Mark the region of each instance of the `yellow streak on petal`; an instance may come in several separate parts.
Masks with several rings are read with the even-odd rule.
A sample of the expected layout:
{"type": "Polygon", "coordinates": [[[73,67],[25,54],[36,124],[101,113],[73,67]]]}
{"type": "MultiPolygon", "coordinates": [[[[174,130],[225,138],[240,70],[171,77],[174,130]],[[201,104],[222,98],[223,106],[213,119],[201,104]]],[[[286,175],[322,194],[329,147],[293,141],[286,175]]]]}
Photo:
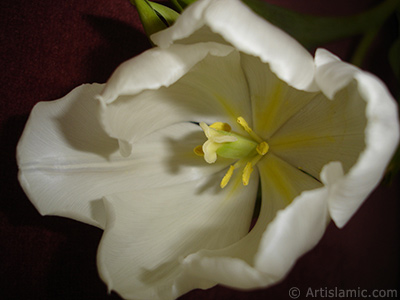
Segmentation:
{"type": "Polygon", "coordinates": [[[250,176],[253,171],[252,163],[248,161],[243,171],[242,178],[243,185],[246,186],[248,185],[250,178],[250,176]]]}
{"type": "Polygon", "coordinates": [[[257,97],[259,99],[253,99],[254,103],[260,103],[255,110],[255,121],[254,128],[259,132],[268,132],[270,135],[274,129],[274,122],[279,112],[281,105],[285,104],[283,96],[284,88],[283,84],[279,79],[275,84],[273,88],[270,89],[267,96],[257,97]]]}
{"type": "Polygon", "coordinates": [[[221,181],[220,186],[222,188],[223,188],[227,185],[231,178],[234,170],[234,166],[232,164],[229,168],[229,169],[221,181]]]}
{"type": "Polygon", "coordinates": [[[226,100],[227,99],[223,96],[216,94],[214,96],[224,109],[227,115],[229,116],[234,120],[236,116],[240,114],[240,112],[236,107],[231,105],[230,101],[226,100]]]}
{"type": "Polygon", "coordinates": [[[232,176],[234,177],[230,180],[229,193],[227,193],[225,201],[229,203],[229,200],[234,196],[238,189],[242,187],[242,183],[241,176],[232,176]]]}

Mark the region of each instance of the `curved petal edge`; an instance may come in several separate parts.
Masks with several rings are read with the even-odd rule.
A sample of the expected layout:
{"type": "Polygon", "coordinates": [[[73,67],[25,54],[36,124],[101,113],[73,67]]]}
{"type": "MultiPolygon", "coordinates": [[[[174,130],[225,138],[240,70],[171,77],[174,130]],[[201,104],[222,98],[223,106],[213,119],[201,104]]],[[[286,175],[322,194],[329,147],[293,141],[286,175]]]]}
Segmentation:
{"type": "Polygon", "coordinates": [[[273,71],[280,78],[296,88],[309,91],[316,90],[314,79],[314,64],[312,56],[298,42],[283,31],[257,15],[249,8],[239,0],[215,0],[211,1],[198,1],[190,6],[181,16],[173,26],[155,34],[151,38],[157,45],[163,48],[169,47],[174,43],[184,42],[185,38],[197,35],[200,28],[206,26],[214,33],[199,37],[195,40],[207,39],[218,40],[220,36],[228,43],[240,51],[260,58],[265,63],[269,63],[273,71]]]}
{"type": "Polygon", "coordinates": [[[353,66],[343,62],[325,49],[318,49],[316,53],[316,80],[321,89],[329,98],[333,98],[336,93],[352,81],[356,81],[358,91],[366,103],[367,125],[365,131],[365,140],[366,146],[355,164],[347,174],[338,175],[335,183],[336,191],[329,199],[329,208],[332,219],[338,227],[343,227],[353,215],[372,191],[378,185],[384,174],[386,168],[399,142],[399,125],[397,104],[383,83],[376,77],[353,66]]]}

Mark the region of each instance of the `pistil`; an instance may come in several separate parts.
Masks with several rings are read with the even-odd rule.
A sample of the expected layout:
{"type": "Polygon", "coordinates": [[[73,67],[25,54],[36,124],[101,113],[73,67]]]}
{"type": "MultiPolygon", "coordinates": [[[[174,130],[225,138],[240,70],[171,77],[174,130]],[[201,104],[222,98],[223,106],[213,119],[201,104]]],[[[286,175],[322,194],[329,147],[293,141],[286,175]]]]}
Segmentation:
{"type": "Polygon", "coordinates": [[[269,149],[269,145],[254,132],[243,117],[238,117],[237,122],[245,131],[250,137],[245,137],[231,131],[231,127],[227,123],[217,122],[209,126],[202,121],[199,125],[203,130],[208,140],[203,144],[194,148],[194,154],[203,156],[207,163],[214,163],[217,159],[218,156],[235,159],[237,160],[235,164],[231,165],[225,175],[221,180],[220,187],[223,188],[229,183],[235,169],[243,167],[242,176],[242,181],[243,185],[247,186],[250,180],[254,167],[264,155],[266,155],[269,149]]]}

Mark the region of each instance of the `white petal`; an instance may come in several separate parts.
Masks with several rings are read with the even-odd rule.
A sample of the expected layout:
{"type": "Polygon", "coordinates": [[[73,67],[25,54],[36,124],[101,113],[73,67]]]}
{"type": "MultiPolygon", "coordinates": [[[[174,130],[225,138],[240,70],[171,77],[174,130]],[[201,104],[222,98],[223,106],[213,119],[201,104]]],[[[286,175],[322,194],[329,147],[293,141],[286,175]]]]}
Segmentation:
{"type": "Polygon", "coordinates": [[[395,101],[380,80],[374,76],[364,72],[340,61],[334,56],[325,50],[320,50],[316,52],[317,74],[317,81],[323,91],[329,96],[333,95],[338,89],[329,87],[329,84],[334,87],[343,84],[352,80],[356,80],[358,91],[361,96],[366,102],[366,111],[367,123],[365,131],[365,149],[360,156],[357,162],[348,173],[336,181],[336,193],[331,196],[329,204],[330,213],[337,226],[342,228],[380,181],[384,173],[386,167],[399,141],[399,124],[397,112],[397,107],[395,101]]]}
{"type": "Polygon", "coordinates": [[[326,188],[319,189],[305,192],[301,195],[288,207],[284,210],[278,213],[277,217],[268,227],[261,241],[258,254],[255,259],[255,268],[261,272],[279,280],[285,276],[291,269],[294,265],[298,258],[313,248],[319,241],[324,233],[329,221],[328,207],[326,199],[328,192],[326,188]]]}
{"type": "Polygon", "coordinates": [[[190,37],[194,32],[200,31],[206,34],[200,34],[206,40],[201,40],[202,42],[212,40],[212,36],[216,35],[205,28],[204,27],[205,23],[204,16],[205,12],[209,9],[209,7],[212,3],[217,1],[215,0],[198,0],[185,9],[185,10],[181,15],[175,22],[174,25],[164,30],[154,34],[151,36],[151,40],[157,45],[163,48],[169,47],[174,41],[179,40],[190,37]]]}
{"type": "Polygon", "coordinates": [[[253,118],[253,130],[264,139],[269,140],[275,133],[279,129],[291,118],[319,94],[298,90],[290,86],[285,82],[278,78],[271,70],[269,64],[261,62],[259,58],[243,54],[242,53],[241,58],[242,65],[248,82],[251,97],[253,118]]]}
{"type": "Polygon", "coordinates": [[[349,84],[350,81],[354,79],[354,74],[360,71],[354,66],[347,63],[345,68],[343,63],[341,62],[339,58],[323,48],[317,49],[315,54],[316,76],[315,80],[318,85],[320,89],[328,98],[332,99],[335,93],[339,91],[349,84]]]}
{"type": "Polygon", "coordinates": [[[259,162],[262,187],[262,198],[261,213],[255,226],[249,234],[237,243],[222,250],[203,250],[186,258],[185,262],[188,272],[201,278],[207,278],[228,286],[243,289],[248,289],[267,286],[278,281],[287,273],[298,258],[317,243],[325,228],[328,220],[326,197],[327,193],[325,189],[319,189],[303,193],[299,196],[302,191],[322,186],[316,180],[296,169],[273,155],[268,154],[265,158],[259,162]],[[291,205],[287,206],[297,195],[298,196],[291,205]],[[277,215],[275,214],[279,209],[283,209],[277,215]]]}
{"type": "Polygon", "coordinates": [[[101,91],[103,85],[94,84],[80,86],[63,98],[56,101],[38,103],[33,109],[17,148],[17,159],[20,170],[19,179],[24,190],[32,202],[41,214],[61,214],[88,223],[99,226],[104,212],[101,203],[91,202],[89,198],[83,201],[79,198],[75,200],[73,196],[81,191],[80,187],[65,183],[61,177],[56,175],[65,174],[80,173],[80,167],[87,165],[94,165],[107,159],[117,148],[117,143],[103,131],[97,118],[99,111],[99,106],[93,97],[101,91]],[[69,199],[64,202],[60,199],[69,199]]]}
{"type": "Polygon", "coordinates": [[[365,148],[365,131],[367,120],[365,113],[365,102],[358,91],[357,87],[354,83],[349,85],[336,94],[331,101],[321,93],[317,94],[312,100],[294,115],[278,130],[274,134],[269,141],[271,151],[296,167],[300,168],[318,178],[323,166],[331,161],[340,161],[343,165],[345,172],[348,172],[351,167],[355,164],[360,154],[365,148]]]}
{"type": "Polygon", "coordinates": [[[169,86],[175,82],[185,74],[195,65],[202,60],[208,55],[221,56],[226,56],[234,50],[230,47],[219,44],[208,42],[194,45],[174,45],[168,49],[153,48],[123,63],[115,70],[102,93],[98,98],[102,100],[105,104],[109,104],[118,98],[119,96],[128,95],[132,96],[149,89],[154,90],[164,86],[169,86]]]}
{"type": "MultiPolygon", "coordinates": [[[[166,74],[177,73],[176,82],[168,87],[159,87],[161,84],[158,79],[149,77],[156,85],[150,84],[145,88],[149,89],[134,96],[120,96],[118,95],[129,93],[135,94],[135,90],[125,90],[125,79],[119,75],[121,73],[132,79],[128,85],[135,89],[135,77],[148,76],[148,70],[156,66],[148,53],[143,54],[120,67],[107,84],[103,96],[103,115],[105,129],[110,135],[120,141],[122,155],[128,156],[134,143],[150,133],[175,123],[186,121],[203,122],[212,123],[216,121],[230,123],[233,129],[242,130],[236,123],[236,118],[240,116],[247,117],[251,116],[247,83],[240,65],[240,57],[237,51],[220,53],[216,56],[212,55],[214,47],[219,50],[219,46],[211,47],[210,44],[192,46],[175,45],[166,50],[157,49],[153,50],[159,57],[168,60],[171,55],[176,61],[170,61],[172,65],[164,69],[157,69],[157,72],[166,74]],[[119,96],[115,101],[110,102],[106,100],[110,90],[119,93],[109,99],[113,100],[117,95],[119,96]],[[124,86],[119,90],[119,81],[124,86]],[[137,60],[140,64],[135,66],[137,60]]],[[[232,47],[221,46],[223,50],[232,47]]]]}
{"type": "Polygon", "coordinates": [[[118,143],[104,132],[97,119],[99,112],[99,103],[93,98],[101,89],[102,85],[85,85],[76,89],[60,100],[40,103],[34,108],[18,145],[17,154],[20,171],[19,176],[21,184],[28,196],[41,214],[50,214],[68,217],[100,227],[104,226],[104,210],[101,198],[107,194],[154,186],[160,186],[179,183],[197,179],[219,171],[229,165],[229,161],[222,159],[212,166],[207,164],[202,157],[196,156],[193,152],[194,147],[204,142],[205,138],[199,126],[189,123],[175,125],[149,136],[137,145],[136,157],[128,159],[121,158],[118,151],[118,143]]]}
{"type": "Polygon", "coordinates": [[[270,63],[271,68],[278,77],[295,87],[301,89],[310,90],[315,89],[313,81],[314,75],[314,64],[311,55],[296,41],[281,30],[274,26],[255,14],[245,5],[238,0],[224,0],[202,1],[200,0],[189,7],[176,22],[173,26],[152,36],[152,40],[161,47],[167,47],[174,42],[179,43],[185,43],[185,38],[199,41],[202,36],[206,39],[203,41],[214,40],[218,40],[218,37],[213,37],[208,34],[204,36],[204,30],[200,30],[199,37],[192,37],[198,34],[198,30],[205,26],[209,27],[216,35],[220,35],[227,42],[240,51],[260,58],[263,62],[270,63]]]}
{"type": "Polygon", "coordinates": [[[225,173],[221,172],[211,177],[194,182],[157,189],[148,189],[123,194],[109,195],[105,200],[107,215],[107,225],[98,251],[98,264],[100,275],[110,289],[119,293],[122,297],[130,299],[174,299],[191,289],[211,287],[215,283],[207,279],[195,279],[185,272],[181,263],[186,256],[201,249],[216,249],[225,247],[237,241],[248,232],[253,211],[258,182],[257,174],[247,187],[242,187],[239,172],[223,190],[219,186],[219,181],[225,173]]]}

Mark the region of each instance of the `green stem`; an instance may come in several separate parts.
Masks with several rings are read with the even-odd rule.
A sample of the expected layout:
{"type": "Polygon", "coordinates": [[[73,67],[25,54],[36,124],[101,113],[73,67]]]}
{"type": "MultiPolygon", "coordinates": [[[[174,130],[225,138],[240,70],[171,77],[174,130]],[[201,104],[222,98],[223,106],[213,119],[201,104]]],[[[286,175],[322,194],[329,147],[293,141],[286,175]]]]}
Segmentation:
{"type": "Polygon", "coordinates": [[[380,5],[381,9],[379,12],[380,20],[375,25],[375,26],[364,32],[363,36],[354,53],[351,60],[351,63],[357,66],[361,67],[365,57],[371,45],[378,33],[384,23],[387,19],[396,9],[396,8],[400,6],[400,0],[387,0],[380,5]]]}
{"type": "Polygon", "coordinates": [[[362,38],[355,51],[351,60],[351,63],[359,67],[361,67],[363,61],[367,53],[370,46],[378,33],[380,28],[375,28],[365,33],[362,38]]]}

